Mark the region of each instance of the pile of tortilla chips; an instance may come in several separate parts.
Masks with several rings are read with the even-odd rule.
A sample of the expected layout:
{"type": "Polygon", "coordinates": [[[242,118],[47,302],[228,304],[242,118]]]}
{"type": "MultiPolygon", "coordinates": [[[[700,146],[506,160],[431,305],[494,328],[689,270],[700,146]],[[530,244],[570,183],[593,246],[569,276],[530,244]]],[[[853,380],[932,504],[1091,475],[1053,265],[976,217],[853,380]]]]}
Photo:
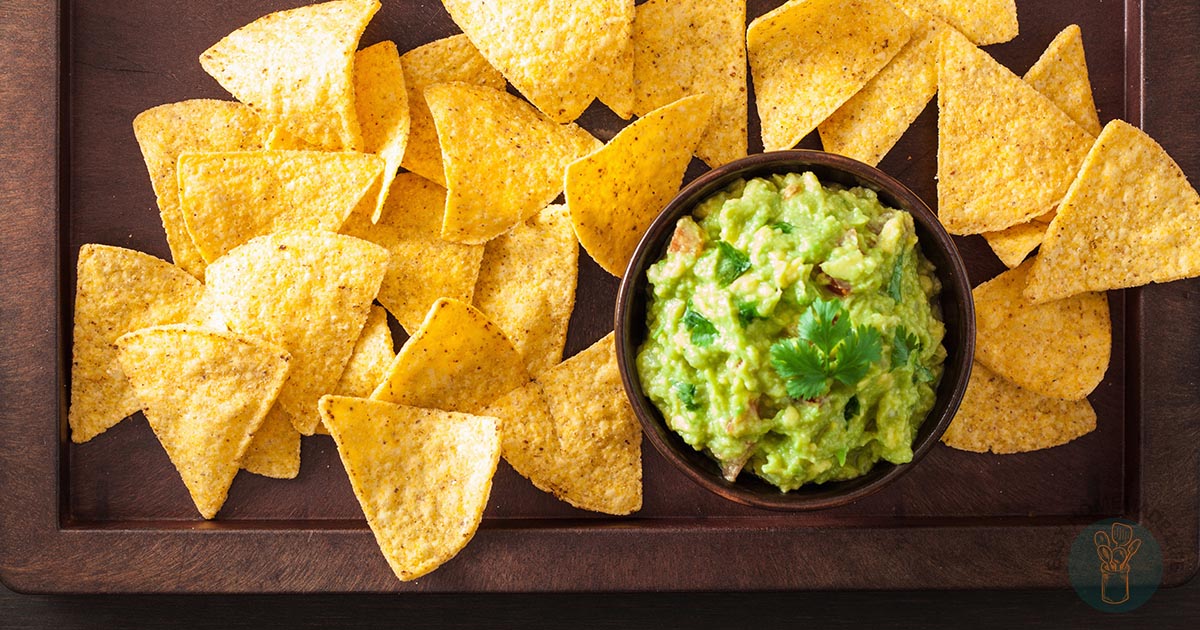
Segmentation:
{"type": "Polygon", "coordinates": [[[816,129],[827,149],[873,164],[882,159],[936,92],[939,110],[938,195],[942,221],[952,233],[983,234],[1011,271],[977,288],[979,351],[970,389],[945,443],[971,451],[1016,452],[1061,444],[1093,429],[1096,415],[1085,398],[1104,378],[1112,343],[1105,290],[1200,275],[1200,198],[1161,146],[1121,120],[1099,127],[1078,28],[1066,28],[1022,79],[975,46],[1013,39],[1019,30],[1013,0],[791,0],[746,26],[745,0],[480,0],[443,0],[463,33],[402,52],[389,40],[360,48],[360,36],[381,4],[376,0],[336,0],[273,13],[234,31],[200,55],[200,65],[238,101],[191,100],[154,107],[133,120],[175,265],[117,246],[86,245],[79,251],[69,418],[72,440],[85,443],[141,408],[203,518],[216,517],[239,470],[285,479],[299,475],[301,435],[330,434],[384,557],[401,580],[417,579],[450,559],[472,538],[482,519],[500,456],[537,487],[577,507],[620,516],[642,507],[641,434],[618,377],[611,334],[564,362],[563,353],[574,304],[580,244],[605,270],[620,277],[649,222],[678,189],[693,154],[714,167],[746,154],[748,61],[767,150],[789,148],[816,129]],[[572,122],[596,99],[622,118],[641,116],[605,144],[572,122]],[[395,352],[388,315],[412,336],[395,352]]]}

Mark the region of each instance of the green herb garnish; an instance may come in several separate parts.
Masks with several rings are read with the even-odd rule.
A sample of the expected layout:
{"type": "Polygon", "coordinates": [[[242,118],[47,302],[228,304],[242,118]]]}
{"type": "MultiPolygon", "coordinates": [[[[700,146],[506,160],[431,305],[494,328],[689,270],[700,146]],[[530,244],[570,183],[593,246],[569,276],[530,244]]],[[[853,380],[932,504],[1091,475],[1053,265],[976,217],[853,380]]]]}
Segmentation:
{"type": "Polygon", "coordinates": [[[897,259],[890,278],[887,288],[887,293],[897,304],[901,302],[903,283],[902,273],[905,260],[905,255],[901,254],[897,259]]]}
{"type": "Polygon", "coordinates": [[[797,399],[812,400],[828,392],[833,379],[847,385],[854,385],[865,376],[873,362],[879,360],[881,353],[881,339],[878,331],[868,326],[851,326],[849,314],[839,300],[826,301],[818,299],[801,315],[798,325],[798,337],[777,342],[770,347],[771,363],[775,370],[784,380],[789,396],[797,399]]]}
{"type": "Polygon", "coordinates": [[[710,345],[717,336],[717,331],[714,325],[706,318],[692,307],[689,301],[685,310],[682,320],[685,326],[690,332],[691,342],[697,346],[702,347],[710,345]]]}
{"type": "Polygon", "coordinates": [[[696,387],[693,383],[675,382],[673,388],[680,401],[688,411],[693,411],[699,409],[700,405],[696,400],[696,387]]]}
{"type": "Polygon", "coordinates": [[[785,234],[792,234],[794,227],[790,224],[786,222],[780,221],[780,222],[773,223],[770,227],[779,231],[785,234]]]}
{"type": "Polygon", "coordinates": [[[860,402],[857,396],[852,396],[846,403],[843,414],[844,420],[848,422],[859,413],[861,406],[860,402]]]}
{"type": "Polygon", "coordinates": [[[743,328],[747,327],[751,322],[761,318],[757,311],[756,303],[745,301],[746,302],[739,301],[737,304],[738,314],[738,318],[743,328]]]}
{"type": "Polygon", "coordinates": [[[913,352],[919,349],[919,340],[913,335],[902,327],[897,327],[894,333],[892,359],[892,370],[907,365],[910,357],[913,352]]]}
{"type": "Polygon", "coordinates": [[[751,264],[747,255],[730,244],[724,241],[719,241],[717,245],[719,252],[719,258],[716,269],[716,276],[720,286],[724,287],[730,284],[750,268],[751,264]]]}

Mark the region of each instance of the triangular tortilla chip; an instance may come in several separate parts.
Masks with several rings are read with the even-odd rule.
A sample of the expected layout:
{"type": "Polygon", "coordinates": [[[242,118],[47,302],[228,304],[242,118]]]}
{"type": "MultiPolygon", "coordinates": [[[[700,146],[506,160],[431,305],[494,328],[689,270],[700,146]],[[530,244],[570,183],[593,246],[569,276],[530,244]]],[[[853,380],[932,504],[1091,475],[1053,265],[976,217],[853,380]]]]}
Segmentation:
{"type": "Polygon", "coordinates": [[[895,57],[857,93],[818,126],[823,147],[826,151],[850,157],[874,166],[885,156],[924,109],[937,90],[938,53],[941,40],[949,26],[926,12],[915,20],[911,38],[895,57]]]}
{"type": "Polygon", "coordinates": [[[1023,296],[1029,271],[1036,260],[1030,260],[977,287],[973,291],[976,310],[977,337],[975,359],[1015,384],[1044,396],[1072,400],[1084,398],[1099,385],[1108,367],[1112,342],[1108,302],[1104,293],[1083,293],[1044,304],[1034,305],[1023,296]]]}
{"type": "Polygon", "coordinates": [[[1101,128],[1091,89],[1080,27],[1071,24],[1058,34],[1036,62],[1024,76],[1024,80],[1060,108],[1078,124],[1094,136],[1100,134],[1101,128]]]}
{"type": "Polygon", "coordinates": [[[745,37],[746,0],[651,0],[637,7],[633,30],[635,110],[640,116],[692,94],[709,94],[714,100],[713,115],[694,153],[712,168],[746,155],[748,106],[745,37]]]}
{"type": "Polygon", "coordinates": [[[678,191],[688,164],[711,113],[712,99],[706,95],[695,95],[682,99],[648,114],[621,131],[602,149],[569,165],[566,171],[565,194],[573,226],[581,244],[601,267],[615,276],[621,276],[637,244],[652,221],[678,191]]]}
{"type": "Polygon", "coordinates": [[[376,154],[384,160],[383,176],[376,182],[377,198],[372,220],[377,221],[392,181],[400,167],[409,137],[410,117],[406,87],[398,50],[392,41],[384,41],[357,52],[355,58],[355,85],[357,117],[360,124],[365,152],[376,154]]]}
{"type": "Polygon", "coordinates": [[[791,148],[858,91],[896,55],[909,39],[913,24],[907,15],[885,0],[794,0],[754,20],[747,31],[747,49],[761,125],[764,150],[771,151],[791,148]]]}
{"type": "Polygon", "coordinates": [[[457,83],[436,85],[426,89],[425,98],[434,118],[443,152],[443,160],[448,192],[442,235],[447,240],[471,244],[484,243],[538,212],[552,201],[563,188],[563,172],[568,164],[600,148],[601,143],[575,124],[560,125],[544,117],[523,101],[506,93],[485,87],[457,83]]]}
{"type": "Polygon", "coordinates": [[[998,231],[1047,212],[1063,197],[1094,138],[1040,93],[953,30],[942,40],[939,85],[938,211],[941,222],[951,234],[969,234],[998,231]]]}
{"type": "Polygon", "coordinates": [[[247,448],[241,460],[241,468],[251,473],[267,477],[281,479],[292,479],[298,475],[300,467],[301,435],[294,427],[289,417],[277,403],[270,408],[247,448]]]}
{"type": "Polygon", "coordinates": [[[359,151],[363,144],[355,106],[353,63],[359,37],[381,4],[375,0],[337,0],[269,14],[233,32],[200,55],[202,68],[235,97],[253,108],[270,123],[281,127],[321,149],[359,151]]]}
{"type": "Polygon", "coordinates": [[[195,245],[206,262],[210,263],[234,248],[257,236],[289,229],[307,229],[337,231],[358,203],[379,179],[384,164],[381,159],[369,154],[307,151],[265,151],[182,154],[178,162],[179,195],[185,223],[195,245]]]}
{"type": "Polygon", "coordinates": [[[155,194],[167,240],[175,264],[194,276],[203,280],[205,263],[187,231],[180,206],[176,164],[179,155],[186,152],[253,151],[265,149],[276,132],[249,107],[238,102],[198,99],[163,105],[144,111],[134,119],[133,129],[144,158],[155,194]]]}
{"type": "MultiPolygon", "coordinates": [[[[379,384],[385,380],[387,371],[395,357],[392,335],[388,324],[385,310],[377,306],[372,306],[367,322],[355,346],[354,351],[334,390],[334,395],[362,398],[367,398],[379,384]]],[[[329,435],[328,430],[323,423],[318,425],[315,433],[329,435]]]]}
{"type": "Polygon", "coordinates": [[[484,245],[469,245],[444,241],[440,237],[445,206],[446,191],[437,185],[412,173],[403,173],[396,176],[379,222],[371,224],[369,209],[361,208],[355,211],[343,227],[343,233],[370,241],[386,248],[390,254],[389,264],[377,298],[410,334],[415,332],[436,300],[445,297],[467,302],[471,301],[484,251],[484,245]]]}
{"type": "MultiPolygon", "coordinates": [[[[1049,225],[1049,221],[1038,217],[1026,223],[1021,223],[997,232],[987,232],[982,234],[989,246],[1000,260],[1008,267],[1012,268],[1021,264],[1033,250],[1039,246],[1049,225]]],[[[1053,213],[1048,213],[1052,219],[1053,213]]]]}
{"type": "Polygon", "coordinates": [[[352,487],[385,558],[399,579],[412,580],[427,574],[455,556],[470,541],[478,527],[489,496],[500,450],[496,419],[429,409],[415,408],[357,398],[326,396],[320,400],[320,411],[333,436],[352,487]]]}
{"type": "Polygon", "coordinates": [[[1115,120],[1107,124],[1079,171],[1047,232],[1038,260],[1031,271],[1025,294],[1035,302],[1054,300],[1087,291],[1101,291],[1200,276],[1200,197],[1181,170],[1160,145],[1143,132],[1123,121],[1115,120]]]}
{"type": "Polygon", "coordinates": [[[545,372],[535,381],[500,398],[482,412],[500,418],[504,455],[517,471],[529,478],[536,486],[579,508],[622,516],[640,509],[642,502],[641,431],[624,391],[617,366],[613,338],[611,333],[584,351],[545,372]]]}
{"type": "Polygon", "coordinates": [[[480,85],[502,91],[506,85],[502,74],[490,66],[465,35],[457,35],[432,42],[407,52],[401,58],[407,90],[411,122],[408,144],[401,163],[403,167],[445,187],[446,183],[442,163],[442,153],[433,119],[424,97],[425,88],[440,83],[459,82],[480,85]]]}
{"type": "Polygon", "coordinates": [[[575,300],[578,262],[578,245],[567,208],[561,205],[553,205],[486,245],[473,298],[475,306],[503,329],[524,360],[527,370],[534,376],[560,362],[575,300]]]}
{"type": "Polygon", "coordinates": [[[333,389],[351,355],[383,277],[388,258],[387,250],[363,240],[326,232],[290,231],[261,236],[235,249],[209,266],[205,294],[197,310],[205,314],[204,324],[262,338],[282,346],[292,354],[292,371],[278,399],[299,433],[311,435],[320,420],[316,405],[318,399],[333,389]]]}
{"type": "Polygon", "coordinates": [[[223,504],[242,457],[284,383],[289,371],[289,355],[283,348],[259,339],[182,325],[146,328],[127,334],[117,340],[120,362],[135,391],[150,425],[186,485],[198,510],[206,520],[214,517],[223,504]]]}
{"type": "Polygon", "coordinates": [[[961,32],[975,44],[981,46],[1005,42],[1013,39],[1019,34],[1019,27],[1015,0],[896,0],[896,4],[908,11],[915,13],[914,8],[923,9],[937,16],[961,32]]]}
{"type": "Polygon", "coordinates": [[[605,91],[615,68],[621,63],[624,48],[628,48],[633,16],[632,0],[443,0],[443,4],[454,20],[486,59],[508,79],[518,91],[552,120],[563,124],[575,120],[596,96],[605,91]]]}
{"type": "Polygon", "coordinates": [[[123,334],[145,327],[184,321],[199,299],[203,290],[201,283],[181,269],[155,257],[128,249],[88,243],[80,248],[77,268],[71,374],[71,397],[68,418],[73,442],[84,443],[139,410],[140,405],[120,367],[113,342],[123,334]]]}
{"type": "Polygon", "coordinates": [[[947,446],[961,450],[1002,454],[1025,452],[1058,446],[1093,431],[1096,425],[1096,414],[1087,399],[1069,401],[1045,397],[1018,387],[977,362],[973,365],[968,387],[957,413],[941,439],[947,446]]]}
{"type": "Polygon", "coordinates": [[[456,300],[440,299],[432,306],[426,319],[418,330],[405,344],[390,367],[386,378],[371,395],[372,399],[406,405],[472,413],[477,413],[487,404],[504,394],[528,382],[529,378],[520,355],[500,328],[474,307],[456,300]]]}

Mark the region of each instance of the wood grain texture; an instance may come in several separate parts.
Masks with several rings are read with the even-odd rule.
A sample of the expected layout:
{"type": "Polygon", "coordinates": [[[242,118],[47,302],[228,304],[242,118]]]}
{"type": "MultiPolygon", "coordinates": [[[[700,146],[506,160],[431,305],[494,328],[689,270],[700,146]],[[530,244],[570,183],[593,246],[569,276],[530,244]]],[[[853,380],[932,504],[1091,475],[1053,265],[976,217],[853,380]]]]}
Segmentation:
{"type": "MultiPolygon", "coordinates": [[[[0,578],[20,590],[66,592],[194,592],[716,590],[772,588],[920,588],[1066,585],[1066,548],[1081,526],[1100,517],[1124,515],[1144,520],[1165,548],[1167,583],[1178,583],[1196,571],[1200,490],[1197,479],[1200,361],[1187,351],[1200,341],[1196,280],[1111,294],[1116,329],[1113,366],[1092,399],[1100,414],[1098,431],[1060,449],[1000,458],[938,448],[897,484],[852,506],[815,514],[768,513],[728,503],[694,486],[647,448],[645,509],[632,519],[610,519],[579,512],[532,488],[510,469],[502,465],[480,534],[457,559],[415,584],[397,584],[374,545],[328,437],[305,439],[303,470],[295,482],[240,475],[217,522],[199,523],[168,460],[140,415],[81,447],[65,443],[63,405],[75,258],[79,244],[100,242],[168,254],[130,122],[135,114],[156,104],[195,97],[227,97],[196,63],[197,54],[230,30],[269,10],[304,4],[303,0],[179,2],[130,1],[66,2],[69,68],[59,68],[59,14],[54,6],[18,6],[2,15],[1,149],[7,167],[0,180],[5,219],[0,225],[0,285],[9,297],[0,302],[0,400],[19,402],[0,407],[0,486],[9,498],[0,508],[0,578]],[[60,95],[68,107],[59,138],[60,95]]],[[[1146,57],[1138,36],[1139,3],[1128,17],[1121,3],[1082,0],[1070,4],[1021,1],[1022,37],[987,50],[1021,74],[1059,30],[1071,22],[1081,23],[1102,121],[1118,116],[1142,123],[1175,157],[1194,182],[1200,180],[1200,114],[1192,104],[1200,70],[1200,7],[1187,0],[1153,2],[1145,17],[1146,57]]],[[[581,254],[580,283],[566,351],[573,354],[610,330],[617,282],[581,254]]],[[[456,31],[437,2],[389,2],[365,35],[364,45],[392,37],[403,50],[456,31]]],[[[936,111],[930,106],[881,165],[927,200],[935,198],[936,111]]],[[[958,239],[976,284],[1001,271],[981,238],[958,239]]],[[[595,105],[582,120],[601,139],[613,136],[622,123],[595,105]]],[[[750,19],[779,2],[752,0],[750,19]]]]}

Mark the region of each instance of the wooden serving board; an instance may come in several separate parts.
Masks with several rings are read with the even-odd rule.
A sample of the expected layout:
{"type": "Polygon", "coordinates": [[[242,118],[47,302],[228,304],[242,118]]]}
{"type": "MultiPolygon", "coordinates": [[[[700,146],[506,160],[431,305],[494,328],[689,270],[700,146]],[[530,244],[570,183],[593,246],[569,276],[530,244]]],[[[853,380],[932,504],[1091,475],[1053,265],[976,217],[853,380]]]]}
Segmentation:
{"type": "MultiPolygon", "coordinates": [[[[612,518],[576,510],[535,489],[502,462],[479,534],[457,558],[416,583],[399,584],[385,564],[367,528],[329,437],[305,438],[301,476],[288,482],[240,474],[217,521],[200,521],[176,473],[140,414],[81,447],[67,441],[66,419],[75,265],[79,245],[94,241],[169,256],[149,182],[131,127],[135,114],[154,105],[197,97],[229,98],[196,62],[201,51],[230,31],[269,11],[300,5],[304,0],[165,2],[158,0],[93,0],[82,2],[10,4],[0,16],[0,154],[0,245],[0,493],[0,576],[12,589],[41,592],[226,592],[691,590],[886,588],[1066,587],[1069,543],[1087,523],[1117,515],[1143,522],[1163,547],[1165,584],[1178,584],[1196,572],[1198,555],[1200,418],[1200,282],[1190,281],[1110,293],[1115,336],[1111,369],[1091,399],[1099,415],[1097,431],[1062,448],[1005,457],[958,452],[940,445],[896,484],[849,507],[809,514],[762,511],[729,503],[692,484],[644,443],[645,505],[631,518],[612,518]]],[[[1200,81],[1200,7],[1193,0],[1040,2],[1018,1],[1021,36],[987,50],[1019,74],[1029,68],[1058,31],[1072,22],[1082,26],[1101,121],[1119,117],[1141,126],[1163,144],[1195,182],[1200,182],[1200,110],[1193,101],[1200,81]]],[[[362,45],[393,38],[402,51],[458,31],[437,1],[391,0],[369,26],[362,45]]],[[[932,204],[936,199],[936,107],[932,103],[881,165],[932,204]]],[[[610,331],[617,283],[582,253],[576,311],[571,323],[567,354],[577,352],[610,331]]],[[[1002,270],[980,237],[958,238],[975,285],[1002,270]]],[[[624,123],[597,104],[580,121],[605,141],[624,123]]],[[[750,20],[780,3],[752,0],[750,20]]],[[[761,150],[752,106],[751,151],[761,150]]],[[[705,170],[695,161],[688,178],[705,170]]]]}

